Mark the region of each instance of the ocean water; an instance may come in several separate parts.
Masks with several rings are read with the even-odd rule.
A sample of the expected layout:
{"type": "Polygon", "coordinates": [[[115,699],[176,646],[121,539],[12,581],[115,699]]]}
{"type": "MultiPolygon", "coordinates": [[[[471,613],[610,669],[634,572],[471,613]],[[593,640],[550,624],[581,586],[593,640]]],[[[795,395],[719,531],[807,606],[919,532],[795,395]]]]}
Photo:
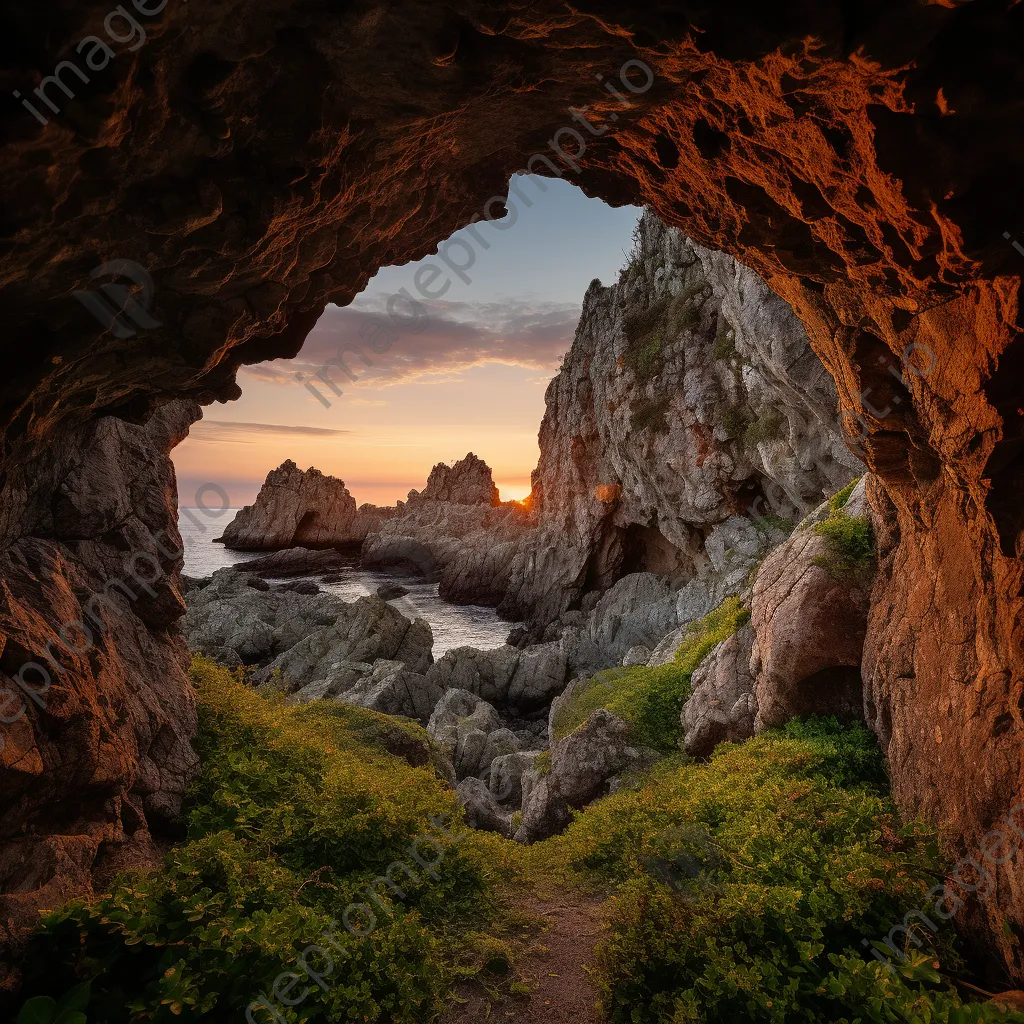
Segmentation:
{"type": "MultiPolygon", "coordinates": [[[[434,638],[433,652],[435,659],[454,647],[469,646],[484,650],[499,647],[505,642],[513,624],[500,619],[493,608],[471,605],[454,605],[438,597],[438,584],[424,582],[415,576],[399,575],[360,568],[355,557],[351,564],[331,569],[327,575],[340,578],[337,582],[323,583],[324,572],[288,578],[306,578],[314,580],[325,591],[350,601],[375,593],[377,587],[384,582],[399,583],[410,591],[408,595],[389,602],[406,616],[424,618],[431,626],[434,638]]],[[[197,578],[207,577],[218,569],[258,557],[258,553],[232,551],[212,541],[221,534],[238,510],[226,509],[217,514],[193,508],[180,508],[179,513],[179,528],[184,544],[184,574],[197,578]]]]}

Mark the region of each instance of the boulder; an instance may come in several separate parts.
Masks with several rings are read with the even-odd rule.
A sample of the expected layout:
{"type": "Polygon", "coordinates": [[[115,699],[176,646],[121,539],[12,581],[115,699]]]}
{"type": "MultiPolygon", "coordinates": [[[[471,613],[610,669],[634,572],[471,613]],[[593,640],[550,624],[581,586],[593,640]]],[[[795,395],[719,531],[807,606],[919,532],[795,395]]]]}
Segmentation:
{"type": "MultiPolygon", "coordinates": [[[[835,559],[828,539],[818,535],[814,527],[828,517],[830,509],[826,501],[802,522],[787,541],[767,556],[756,575],[751,601],[751,622],[755,637],[751,658],[757,707],[756,730],[782,725],[794,716],[814,714],[832,715],[847,719],[864,717],[861,665],[874,570],[840,571],[833,567],[835,559]]],[[[864,490],[865,480],[861,480],[843,508],[851,516],[865,515],[864,490]]]]}
{"type": "Polygon", "coordinates": [[[545,706],[564,688],[567,668],[565,654],[559,643],[548,643],[521,649],[507,645],[486,651],[463,647],[450,650],[432,666],[428,673],[431,681],[446,689],[457,688],[466,690],[503,709],[532,710],[545,706]]]}
{"type": "Polygon", "coordinates": [[[315,549],[300,547],[291,547],[235,564],[233,568],[240,572],[257,574],[263,576],[280,578],[289,576],[319,574],[331,569],[353,565],[354,555],[331,548],[325,549],[315,549]]]}
{"type": "Polygon", "coordinates": [[[458,784],[456,791],[465,811],[465,822],[471,828],[499,833],[507,837],[511,835],[511,814],[503,811],[484,782],[477,778],[470,777],[463,780],[458,784]]]}
{"type": "Polygon", "coordinates": [[[302,640],[346,615],[344,601],[329,594],[308,594],[271,588],[256,577],[245,576],[232,568],[216,570],[204,587],[191,590],[187,596],[187,612],[184,619],[184,633],[190,648],[233,667],[244,665],[264,665],[302,640]]]}
{"type": "Polygon", "coordinates": [[[461,779],[471,776],[482,778],[490,769],[495,758],[519,751],[519,741],[511,730],[504,727],[496,710],[489,704],[474,694],[460,689],[449,689],[439,700],[430,718],[427,729],[442,751],[453,763],[457,777],[461,779]]]}
{"type": "Polygon", "coordinates": [[[378,586],[376,590],[376,596],[382,600],[388,601],[405,596],[410,592],[406,587],[393,583],[385,583],[378,586]]]}
{"type": "Polygon", "coordinates": [[[315,682],[334,679],[343,663],[360,662],[372,665],[379,659],[400,661],[413,673],[423,673],[432,663],[432,632],[428,623],[422,619],[410,620],[390,605],[373,596],[346,603],[324,594],[313,597],[287,593],[281,596],[295,600],[314,601],[328,599],[336,602],[337,609],[331,622],[309,633],[254,674],[254,680],[259,683],[276,677],[285,692],[295,692],[315,682]]]}
{"type": "Polygon", "coordinates": [[[628,667],[644,665],[645,666],[652,656],[652,652],[650,648],[645,646],[634,646],[629,649],[624,656],[621,663],[623,667],[628,667]]]}
{"type": "Polygon", "coordinates": [[[534,750],[508,753],[497,757],[492,761],[488,778],[488,786],[496,801],[518,808],[523,805],[523,780],[525,775],[533,770],[541,751],[534,750]]]}
{"type": "Polygon", "coordinates": [[[681,718],[686,752],[695,757],[707,757],[719,743],[747,739],[753,735],[756,704],[754,693],[754,679],[750,669],[751,653],[754,641],[753,628],[748,622],[734,634],[715,647],[692,675],[690,696],[682,708],[681,718]]]}
{"type": "Polygon", "coordinates": [[[411,671],[400,661],[382,659],[375,662],[371,670],[339,695],[344,701],[388,714],[412,718],[427,723],[445,692],[430,682],[425,675],[411,671]]]}
{"type": "Polygon", "coordinates": [[[522,822],[514,837],[519,842],[528,843],[545,839],[562,831],[572,819],[572,811],[581,808],[604,794],[608,781],[631,764],[640,762],[644,754],[629,745],[629,725],[606,709],[598,709],[592,713],[584,724],[552,748],[551,772],[533,783],[524,799],[522,822]]]}

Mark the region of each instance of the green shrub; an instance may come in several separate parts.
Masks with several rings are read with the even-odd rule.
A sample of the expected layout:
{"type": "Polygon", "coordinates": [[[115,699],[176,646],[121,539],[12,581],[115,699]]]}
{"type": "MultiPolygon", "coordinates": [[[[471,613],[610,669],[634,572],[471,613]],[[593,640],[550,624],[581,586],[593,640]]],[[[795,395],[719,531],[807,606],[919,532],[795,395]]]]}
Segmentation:
{"type": "MultiPolygon", "coordinates": [[[[374,743],[394,739],[381,731],[410,725],[325,702],[294,709],[250,691],[226,671],[198,658],[192,667],[199,707],[201,771],[189,794],[183,820],[187,839],[168,854],[160,872],[119,876],[108,895],[76,900],[47,917],[27,953],[25,968],[26,993],[63,991],[72,980],[93,980],[90,1018],[109,1023],[243,1019],[248,1003],[270,992],[283,971],[295,970],[301,952],[334,934],[334,969],[326,991],[314,984],[296,1011],[274,1004],[287,1021],[416,1021],[429,1019],[446,994],[444,928],[482,906],[486,889],[482,862],[469,848],[438,839],[430,820],[459,820],[458,801],[428,766],[415,768],[374,743]],[[413,841],[428,835],[441,844],[443,859],[433,877],[410,861],[413,841]],[[338,923],[352,903],[372,905],[377,927],[361,938],[338,923]],[[371,897],[368,888],[391,864],[408,861],[413,873],[397,869],[392,876],[402,895],[380,882],[371,897]]],[[[361,910],[355,924],[367,930],[370,918],[361,910]]]]}
{"type": "Polygon", "coordinates": [[[730,438],[738,439],[742,437],[748,425],[748,421],[746,413],[742,408],[735,406],[727,406],[722,414],[722,424],[730,438]]]}
{"type": "Polygon", "coordinates": [[[712,348],[712,355],[716,360],[725,361],[732,361],[737,355],[737,350],[734,332],[726,319],[719,313],[716,332],[712,348]]]}
{"type": "Polygon", "coordinates": [[[534,767],[537,772],[539,777],[544,777],[550,774],[552,767],[552,758],[550,750],[540,753],[535,760],[534,767]]]}
{"type": "Polygon", "coordinates": [[[874,562],[874,536],[868,516],[852,516],[843,508],[858,481],[854,480],[829,500],[830,512],[828,517],[814,527],[816,533],[828,541],[828,554],[815,557],[813,561],[837,576],[844,576],[870,569],[874,562]]]}
{"type": "Polygon", "coordinates": [[[753,449],[760,443],[778,439],[780,435],[781,429],[786,422],[785,416],[777,409],[771,408],[764,412],[745,427],[743,434],[743,443],[746,448],[753,449]]]}
{"type": "Polygon", "coordinates": [[[883,941],[910,909],[934,907],[928,892],[943,873],[935,835],[919,825],[902,826],[883,786],[882,760],[874,738],[861,724],[843,728],[833,720],[803,723],[738,744],[722,744],[707,764],[687,763],[680,755],[659,761],[639,788],[614,794],[581,812],[563,836],[547,841],[572,868],[619,882],[609,937],[598,951],[597,976],[605,1009],[612,1024],[733,1024],[941,1022],[1024,1020],[1024,1015],[1000,1016],[990,1005],[965,1007],[933,965],[952,972],[960,966],[950,931],[940,930],[919,953],[911,947],[906,964],[892,956],[894,972],[870,956],[871,943],[883,941]]]}
{"type": "Polygon", "coordinates": [[[680,712],[689,692],[690,679],[694,671],[715,646],[733,634],[750,617],[737,598],[731,598],[699,622],[693,623],[670,664],[653,668],[642,666],[610,669],[600,673],[575,690],[571,699],[558,709],[553,722],[555,739],[560,740],[580,727],[595,709],[605,708],[630,724],[632,742],[663,751],[677,749],[680,732],[680,712]]]}
{"type": "Polygon", "coordinates": [[[662,352],[666,326],[665,319],[671,300],[671,296],[663,295],[644,308],[632,310],[623,316],[623,328],[627,343],[627,349],[623,360],[640,382],[647,382],[660,373],[664,363],[662,352]]]}

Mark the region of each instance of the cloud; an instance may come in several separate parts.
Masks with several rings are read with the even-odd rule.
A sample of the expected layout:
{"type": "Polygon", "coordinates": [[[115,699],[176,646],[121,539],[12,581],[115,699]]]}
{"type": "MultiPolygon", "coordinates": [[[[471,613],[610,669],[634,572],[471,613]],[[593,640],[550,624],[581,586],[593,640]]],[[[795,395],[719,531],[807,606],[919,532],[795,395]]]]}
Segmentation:
{"type": "Polygon", "coordinates": [[[193,425],[189,435],[196,441],[212,443],[256,443],[260,436],[339,436],[349,434],[353,431],[295,425],[285,425],[204,419],[193,425]]]}
{"type": "MultiPolygon", "coordinates": [[[[244,368],[243,372],[256,379],[290,385],[302,383],[296,375],[308,378],[323,370],[343,392],[355,379],[381,386],[415,381],[447,379],[473,367],[493,362],[554,373],[571,344],[580,315],[580,305],[513,299],[480,303],[439,301],[427,303],[427,323],[418,333],[395,327],[385,313],[387,296],[370,294],[348,307],[329,306],[308,337],[296,359],[275,361],[244,368]],[[377,318],[395,331],[389,348],[376,353],[367,342],[374,338],[366,324],[375,324],[377,318]],[[339,354],[349,373],[335,364],[339,354]]],[[[407,305],[401,305],[398,312],[408,318],[407,305]]],[[[321,391],[325,384],[312,381],[321,391]]]]}

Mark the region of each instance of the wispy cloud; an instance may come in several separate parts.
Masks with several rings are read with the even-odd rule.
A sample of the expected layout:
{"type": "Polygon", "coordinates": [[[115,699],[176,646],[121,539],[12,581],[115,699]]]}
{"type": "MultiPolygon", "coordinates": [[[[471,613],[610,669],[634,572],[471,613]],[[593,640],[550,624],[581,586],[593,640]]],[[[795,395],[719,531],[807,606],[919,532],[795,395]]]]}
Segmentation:
{"type": "Polygon", "coordinates": [[[267,435],[278,436],[337,436],[353,434],[353,431],[297,425],[288,425],[203,419],[192,426],[189,434],[195,441],[221,444],[226,443],[239,443],[244,444],[257,443],[260,438],[267,435]]]}
{"type": "MultiPolygon", "coordinates": [[[[275,361],[244,368],[244,374],[266,381],[296,385],[296,372],[309,376],[338,357],[340,347],[352,346],[342,357],[355,378],[379,386],[422,380],[440,382],[473,367],[495,362],[554,373],[571,344],[580,315],[580,305],[514,299],[479,303],[438,301],[426,304],[430,321],[418,335],[400,329],[388,350],[375,353],[360,334],[360,328],[375,314],[385,315],[386,296],[370,294],[348,307],[329,306],[295,359],[275,361]],[[369,366],[352,348],[358,348],[370,362],[369,366]]],[[[343,390],[352,382],[342,369],[331,365],[330,376],[343,390]]]]}

